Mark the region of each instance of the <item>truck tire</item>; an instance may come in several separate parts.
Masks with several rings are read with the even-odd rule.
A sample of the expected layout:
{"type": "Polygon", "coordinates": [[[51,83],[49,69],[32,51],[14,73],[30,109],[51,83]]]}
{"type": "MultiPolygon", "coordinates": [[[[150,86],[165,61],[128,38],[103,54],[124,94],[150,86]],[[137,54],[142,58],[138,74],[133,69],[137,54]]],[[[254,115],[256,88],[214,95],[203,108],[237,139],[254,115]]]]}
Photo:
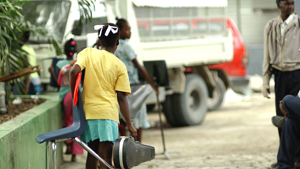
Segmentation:
{"type": "Polygon", "coordinates": [[[177,125],[174,113],[174,110],[172,102],[173,101],[172,99],[173,95],[167,95],[165,100],[162,104],[162,108],[163,108],[162,110],[168,123],[172,126],[175,126],[173,127],[177,126],[176,123],[177,125]]]}
{"type": "Polygon", "coordinates": [[[224,82],[218,77],[216,80],[216,87],[213,93],[213,98],[209,98],[208,101],[208,110],[211,111],[216,110],[221,106],[223,102],[226,89],[224,82]]]}
{"type": "Polygon", "coordinates": [[[188,126],[197,125],[201,124],[204,120],[205,116],[207,112],[207,108],[208,92],[206,84],[204,80],[200,76],[193,74],[186,76],[186,82],[185,89],[183,94],[174,94],[173,99],[173,106],[176,123],[176,126],[188,126]]]}

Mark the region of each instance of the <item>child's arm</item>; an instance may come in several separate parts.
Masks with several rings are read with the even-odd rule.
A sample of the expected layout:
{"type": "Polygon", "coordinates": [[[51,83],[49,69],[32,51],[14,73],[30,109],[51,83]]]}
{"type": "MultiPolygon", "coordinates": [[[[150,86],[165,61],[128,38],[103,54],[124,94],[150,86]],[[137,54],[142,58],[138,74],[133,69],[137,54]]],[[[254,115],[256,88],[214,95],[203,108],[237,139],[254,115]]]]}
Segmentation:
{"type": "Polygon", "coordinates": [[[30,76],[28,75],[25,81],[25,91],[24,89],[23,94],[28,94],[30,86],[30,76]]]}
{"type": "Polygon", "coordinates": [[[137,136],[137,132],[135,128],[133,127],[131,122],[129,110],[127,97],[125,92],[117,91],[117,96],[118,100],[121,110],[122,113],[126,121],[128,129],[132,134],[132,136],[136,137],[137,136]]]}
{"type": "Polygon", "coordinates": [[[70,80],[69,78],[70,83],[70,87],[72,98],[73,98],[74,91],[76,80],[76,78],[79,72],[81,72],[81,67],[78,65],[76,64],[71,68],[70,73],[70,80]]]}
{"type": "Polygon", "coordinates": [[[156,87],[154,83],[150,77],[148,73],[144,67],[145,66],[140,65],[136,58],[132,60],[132,61],[137,69],[138,69],[138,72],[150,83],[152,87],[156,92],[157,96],[159,93],[158,88],[156,87]]]}
{"type": "MultiPolygon", "coordinates": [[[[50,67],[48,68],[50,69],[48,69],[51,74],[57,83],[57,77],[54,71],[54,67],[52,66],[50,67]]],[[[58,69],[58,73],[60,70],[61,69],[58,69]]]]}
{"type": "Polygon", "coordinates": [[[76,60],[72,60],[70,63],[71,67],[72,66],[78,61],[76,60]]]}

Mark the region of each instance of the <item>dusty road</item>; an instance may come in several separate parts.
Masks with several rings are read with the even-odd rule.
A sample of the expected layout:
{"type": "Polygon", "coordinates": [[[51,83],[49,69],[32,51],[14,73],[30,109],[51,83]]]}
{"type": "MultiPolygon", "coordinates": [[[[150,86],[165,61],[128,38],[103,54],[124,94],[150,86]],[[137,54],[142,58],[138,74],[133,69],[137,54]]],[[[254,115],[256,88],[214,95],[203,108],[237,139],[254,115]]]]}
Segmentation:
{"type": "MultiPolygon", "coordinates": [[[[208,113],[203,124],[198,126],[177,128],[165,128],[165,135],[167,150],[168,152],[177,151],[182,152],[179,154],[174,154],[170,153],[171,160],[167,160],[164,155],[157,155],[155,159],[149,162],[140,165],[135,169],[174,169],[178,168],[183,169],[232,169],[236,168],[245,169],[265,169],[269,167],[271,163],[275,162],[279,142],[277,130],[271,123],[271,117],[275,114],[274,99],[274,95],[271,96],[271,99],[264,99],[260,93],[253,93],[250,99],[232,99],[233,96],[227,96],[227,100],[219,110],[208,113]]],[[[154,146],[157,153],[163,151],[160,132],[159,128],[154,128],[143,131],[143,143],[154,146]]],[[[85,165],[85,156],[78,156],[78,162],[74,163],[66,162],[60,166],[60,169],[83,169],[85,165]]],[[[153,123],[158,122],[158,113],[149,113],[149,120],[153,123]]],[[[69,160],[71,156],[65,156],[65,160],[69,160]]]]}

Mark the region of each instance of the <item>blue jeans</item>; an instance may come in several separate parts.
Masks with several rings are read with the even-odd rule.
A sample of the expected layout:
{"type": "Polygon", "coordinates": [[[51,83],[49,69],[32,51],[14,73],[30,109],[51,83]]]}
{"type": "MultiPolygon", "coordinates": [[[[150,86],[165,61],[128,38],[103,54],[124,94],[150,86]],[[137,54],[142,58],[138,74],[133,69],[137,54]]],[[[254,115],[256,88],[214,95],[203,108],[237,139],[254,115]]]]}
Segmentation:
{"type": "Polygon", "coordinates": [[[298,154],[300,142],[300,98],[296,97],[292,95],[289,95],[285,96],[282,102],[283,109],[286,110],[288,119],[286,120],[282,130],[280,142],[280,145],[277,156],[278,167],[281,168],[290,168],[294,167],[295,160],[295,155],[298,154]]]}
{"type": "MultiPolygon", "coordinates": [[[[39,95],[41,92],[41,85],[34,86],[31,82],[29,88],[29,89],[27,94],[30,95],[34,95],[38,93],[39,95]]],[[[13,86],[13,91],[14,95],[19,95],[18,90],[17,92],[16,86],[13,86]]]]}

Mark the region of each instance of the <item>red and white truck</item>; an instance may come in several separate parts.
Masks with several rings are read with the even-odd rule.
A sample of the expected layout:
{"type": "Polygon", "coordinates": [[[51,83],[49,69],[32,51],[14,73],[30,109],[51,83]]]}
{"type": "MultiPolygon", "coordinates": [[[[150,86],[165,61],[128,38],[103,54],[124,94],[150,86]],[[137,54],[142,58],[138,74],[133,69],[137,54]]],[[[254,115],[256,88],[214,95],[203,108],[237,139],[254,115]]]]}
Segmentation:
{"type": "Polygon", "coordinates": [[[233,40],[234,54],[233,61],[229,62],[222,63],[210,65],[207,67],[212,71],[217,71],[220,79],[217,83],[217,88],[214,92],[213,97],[209,101],[209,109],[214,110],[220,107],[223,101],[224,96],[225,92],[228,87],[232,88],[234,92],[245,95],[250,95],[252,92],[249,82],[249,77],[247,74],[248,57],[245,45],[242,37],[235,23],[231,19],[227,18],[226,25],[228,29],[231,29],[233,36],[233,40]],[[229,81],[226,80],[229,79],[229,81]]]}
{"type": "MultiPolygon", "coordinates": [[[[96,9],[93,13],[93,18],[91,22],[78,29],[79,12],[77,0],[59,0],[53,1],[37,0],[33,0],[31,5],[24,12],[25,19],[29,19],[32,23],[47,27],[53,29],[53,34],[57,34],[63,42],[71,37],[76,39],[78,51],[86,47],[90,47],[96,42],[97,34],[93,29],[93,25],[108,22],[115,23],[115,18],[118,17],[126,18],[130,24],[132,35],[129,41],[138,55],[138,60],[146,66],[152,74],[158,74],[160,81],[164,82],[159,88],[160,92],[159,99],[163,106],[163,111],[168,122],[173,126],[185,126],[201,124],[204,120],[208,109],[208,102],[209,98],[214,98],[216,92],[222,83],[226,88],[230,87],[230,83],[229,68],[227,71],[214,67],[209,67],[210,65],[228,62],[231,62],[234,58],[235,31],[229,26],[226,14],[227,0],[202,1],[188,0],[183,1],[163,0],[96,0],[96,9]]],[[[44,70],[41,74],[42,83],[49,83],[50,75],[47,70],[51,63],[51,58],[55,57],[55,52],[52,46],[46,40],[32,36],[31,41],[34,48],[37,54],[38,63],[44,70]]],[[[148,99],[147,104],[156,104],[156,97],[154,95],[148,99]]],[[[218,108],[219,104],[213,107],[218,108]]]]}

